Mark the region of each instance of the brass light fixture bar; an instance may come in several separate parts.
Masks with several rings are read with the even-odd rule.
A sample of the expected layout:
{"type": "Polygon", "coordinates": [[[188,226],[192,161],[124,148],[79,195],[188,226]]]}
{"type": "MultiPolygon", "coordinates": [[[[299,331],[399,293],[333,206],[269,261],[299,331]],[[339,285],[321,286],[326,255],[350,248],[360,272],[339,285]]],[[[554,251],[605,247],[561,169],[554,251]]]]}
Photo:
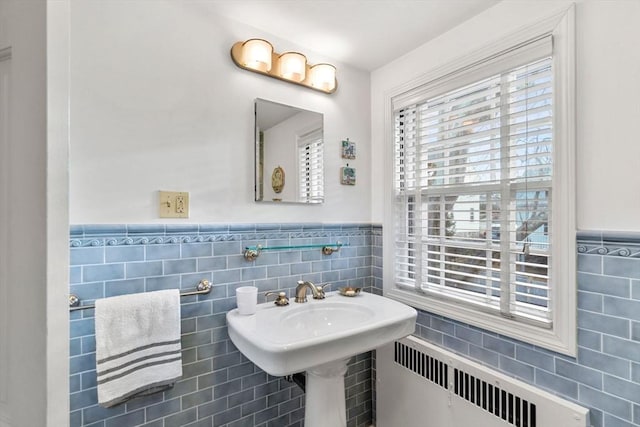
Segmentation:
{"type": "Polygon", "coordinates": [[[240,68],[291,83],[307,87],[314,90],[329,94],[334,93],[337,88],[337,81],[335,75],[336,68],[332,64],[321,63],[313,65],[308,64],[304,55],[297,52],[286,52],[281,54],[274,52],[273,47],[268,41],[261,39],[248,39],[250,40],[236,42],[231,49],[231,56],[234,63],[240,68]]]}

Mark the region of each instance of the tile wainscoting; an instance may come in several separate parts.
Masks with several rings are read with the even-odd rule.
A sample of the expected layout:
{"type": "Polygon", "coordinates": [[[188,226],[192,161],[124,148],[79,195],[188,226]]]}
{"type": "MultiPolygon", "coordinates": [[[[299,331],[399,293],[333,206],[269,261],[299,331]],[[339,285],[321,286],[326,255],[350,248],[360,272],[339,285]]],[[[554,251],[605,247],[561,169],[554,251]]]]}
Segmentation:
{"type": "Polygon", "coordinates": [[[579,232],[577,240],[578,272],[578,356],[574,358],[562,355],[503,336],[423,311],[419,312],[416,333],[419,337],[574,402],[590,409],[592,427],[640,427],[640,235],[633,233],[613,233],[579,232]]]}
{"type": "MultiPolygon", "coordinates": [[[[95,363],[92,310],[71,313],[71,426],[154,426],[279,427],[303,425],[304,397],[300,389],[283,380],[269,376],[244,358],[227,338],[224,314],[235,306],[234,288],[251,283],[262,290],[281,289],[290,293],[298,279],[333,283],[333,289],[348,283],[379,294],[382,288],[382,230],[379,225],[257,224],[218,226],[131,225],[127,226],[74,226],[71,232],[71,291],[87,301],[108,296],[170,288],[190,289],[203,277],[214,282],[212,294],[182,299],[184,379],[171,391],[131,401],[109,411],[96,406],[95,363]],[[328,258],[316,250],[298,250],[264,253],[251,264],[242,257],[243,247],[257,243],[273,245],[327,243],[327,238],[350,244],[328,258]]],[[[580,232],[577,239],[578,275],[578,357],[572,358],[420,310],[415,335],[589,408],[593,427],[640,427],[640,234],[580,232]]],[[[346,379],[348,426],[368,426],[375,417],[375,354],[366,353],[353,359],[346,379]]]]}
{"type": "MultiPolygon", "coordinates": [[[[274,289],[286,291],[291,296],[298,279],[309,280],[315,283],[332,283],[331,291],[345,285],[360,286],[370,291],[381,282],[373,277],[373,258],[378,269],[382,261],[372,254],[373,239],[379,239],[380,229],[370,225],[272,224],[223,225],[92,225],[72,226],[70,238],[70,291],[87,304],[103,297],[173,288],[190,291],[203,278],[214,283],[209,295],[183,297],[181,302],[183,377],[171,390],[136,399],[107,410],[97,405],[95,361],[94,309],[75,311],[70,314],[70,426],[75,427],[179,426],[254,427],[302,427],[304,415],[304,394],[296,385],[264,373],[238,351],[228,338],[225,314],[235,307],[235,287],[250,285],[257,286],[261,293],[274,289]],[[260,244],[267,246],[336,243],[346,243],[340,251],[326,257],[319,249],[265,251],[252,263],[242,257],[245,246],[260,244]]],[[[354,427],[369,426],[372,421],[371,353],[366,353],[352,358],[345,380],[348,425],[354,427]]]]}

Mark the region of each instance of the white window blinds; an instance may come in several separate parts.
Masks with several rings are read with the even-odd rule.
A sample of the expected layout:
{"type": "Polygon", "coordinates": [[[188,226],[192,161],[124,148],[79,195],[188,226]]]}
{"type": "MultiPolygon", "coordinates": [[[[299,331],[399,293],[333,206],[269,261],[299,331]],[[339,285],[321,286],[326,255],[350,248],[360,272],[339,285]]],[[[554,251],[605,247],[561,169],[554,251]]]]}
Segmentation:
{"type": "Polygon", "coordinates": [[[394,273],[396,286],[436,297],[442,298],[546,326],[551,326],[550,262],[553,153],[553,80],[550,37],[548,36],[504,53],[394,101],[395,151],[395,231],[394,273]]]}
{"type": "Polygon", "coordinates": [[[318,129],[298,137],[298,172],[299,181],[298,185],[299,191],[299,201],[310,203],[315,203],[322,202],[324,197],[323,164],[323,136],[322,129],[318,129]]]}

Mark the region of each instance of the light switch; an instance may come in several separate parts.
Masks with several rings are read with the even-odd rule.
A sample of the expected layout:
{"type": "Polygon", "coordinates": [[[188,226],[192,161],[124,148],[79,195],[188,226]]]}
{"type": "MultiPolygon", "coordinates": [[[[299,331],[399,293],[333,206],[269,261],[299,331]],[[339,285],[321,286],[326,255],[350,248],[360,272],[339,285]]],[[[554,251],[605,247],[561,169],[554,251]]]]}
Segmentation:
{"type": "Polygon", "coordinates": [[[159,216],[162,218],[189,218],[189,192],[179,192],[159,191],[159,216]]]}

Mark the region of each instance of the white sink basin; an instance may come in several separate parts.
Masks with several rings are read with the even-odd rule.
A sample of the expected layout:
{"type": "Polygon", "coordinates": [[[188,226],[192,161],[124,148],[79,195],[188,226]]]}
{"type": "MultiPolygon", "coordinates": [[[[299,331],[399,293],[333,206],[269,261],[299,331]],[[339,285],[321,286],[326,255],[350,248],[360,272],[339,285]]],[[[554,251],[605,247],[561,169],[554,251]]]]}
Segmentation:
{"type": "Polygon", "coordinates": [[[417,314],[415,309],[390,299],[372,294],[362,293],[355,297],[345,297],[335,293],[328,293],[324,300],[310,300],[306,303],[296,303],[292,300],[289,306],[279,307],[270,302],[259,304],[255,315],[240,315],[236,309],[227,312],[228,329],[231,340],[244,355],[266,372],[274,376],[282,376],[309,370],[314,367],[353,356],[380,346],[413,333],[417,314]]]}

